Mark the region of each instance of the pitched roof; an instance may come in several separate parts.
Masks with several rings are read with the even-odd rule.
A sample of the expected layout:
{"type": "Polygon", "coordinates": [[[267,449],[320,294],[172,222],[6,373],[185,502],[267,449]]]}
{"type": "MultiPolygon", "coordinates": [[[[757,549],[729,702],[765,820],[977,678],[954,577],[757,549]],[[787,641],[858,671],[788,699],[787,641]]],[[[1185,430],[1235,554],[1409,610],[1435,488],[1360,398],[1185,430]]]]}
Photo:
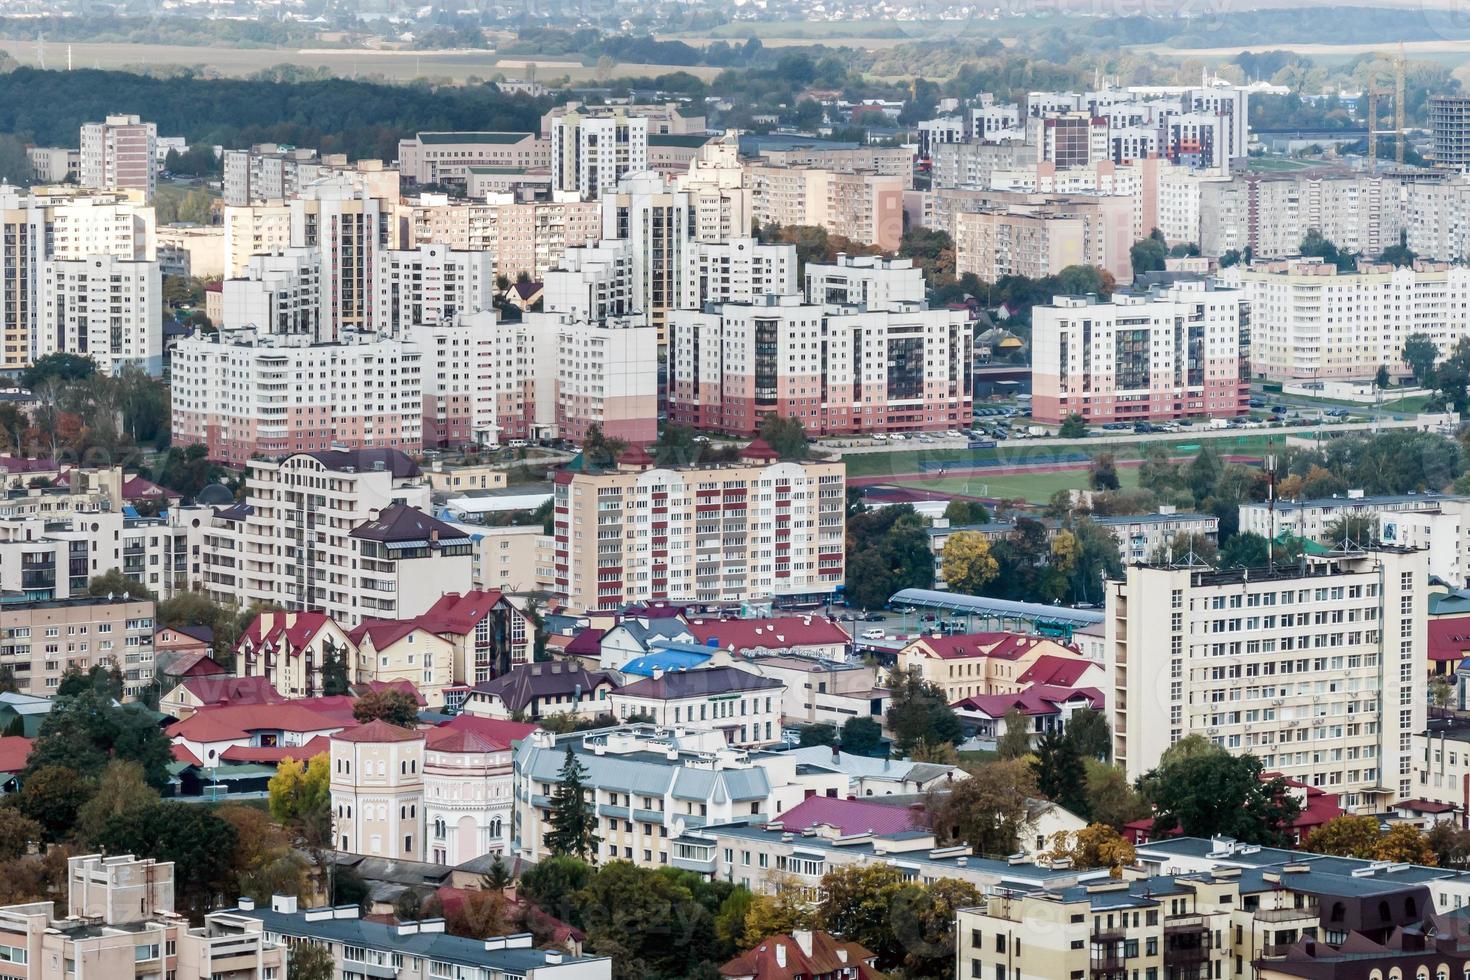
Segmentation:
{"type": "Polygon", "coordinates": [[[332,736],[333,740],[358,743],[399,742],[422,740],[426,737],[422,732],[397,726],[380,719],[376,719],[369,722],[344,731],[332,736]]]}
{"type": "Polygon", "coordinates": [[[619,669],[625,676],[652,677],[655,671],[663,672],[684,671],[698,668],[710,659],[714,651],[702,647],[699,651],[662,648],[658,648],[645,655],[633,659],[622,665],[619,669]]]}
{"type": "Polygon", "coordinates": [[[740,453],[741,458],[752,460],[773,462],[779,460],[780,456],[763,438],[757,437],[744,447],[740,453]]]}
{"type": "Polygon", "coordinates": [[[1017,678],[1017,682],[1023,684],[1041,684],[1068,687],[1075,685],[1094,665],[1092,661],[1086,659],[1065,657],[1049,654],[1043,654],[1017,678]]]}
{"type": "Polygon", "coordinates": [[[326,613],[317,611],[283,612],[276,611],[257,614],[237,641],[236,650],[248,639],[253,646],[259,646],[265,643],[276,645],[284,641],[293,655],[297,654],[328,624],[333,622],[326,613]]]}
{"type": "Polygon", "coordinates": [[[663,700],[715,695],[736,692],[768,690],[784,686],[779,680],[760,676],[731,666],[674,671],[655,677],[648,677],[623,687],[619,693],[627,696],[663,700]]]}
{"type": "Polygon", "coordinates": [[[181,744],[173,744],[171,747],[171,754],[174,761],[179,763],[183,763],[187,765],[202,766],[202,764],[198,757],[186,746],[181,744]]]}
{"type": "Polygon", "coordinates": [[[33,739],[17,735],[0,737],[0,772],[9,773],[19,772],[25,768],[27,758],[34,743],[33,739]]]}
{"type": "Polygon", "coordinates": [[[833,827],[843,835],[871,832],[877,834],[895,834],[923,826],[922,815],[909,808],[872,803],[859,800],[833,798],[818,795],[808,798],[779,817],[783,830],[790,832],[799,832],[815,826],[833,827]]]}
{"type": "Polygon", "coordinates": [[[194,676],[182,682],[181,686],[204,704],[258,705],[282,703],[289,700],[278,693],[271,682],[264,676],[236,677],[225,675],[194,676]]]}
{"type": "Polygon", "coordinates": [[[473,691],[499,698],[509,711],[517,711],[529,706],[532,701],[547,697],[565,695],[577,690],[588,692],[605,683],[617,687],[617,676],[607,671],[590,671],[572,662],[564,661],[552,661],[517,665],[504,675],[487,682],[476,684],[473,691]]]}
{"type": "Polygon", "coordinates": [[[276,731],[302,733],[317,733],[357,726],[352,710],[353,699],[347,695],[293,700],[270,704],[242,704],[208,705],[202,707],[187,719],[168,726],[164,732],[171,738],[181,738],[196,742],[230,741],[250,737],[251,733],[259,731],[276,731]]]}
{"type": "Polygon", "coordinates": [[[286,758],[299,759],[309,759],[330,751],[330,742],[328,736],[317,735],[301,746],[231,746],[223,751],[220,756],[222,761],[234,764],[278,764],[286,758]]]}
{"type": "Polygon", "coordinates": [[[191,652],[174,657],[166,666],[158,669],[158,674],[181,678],[217,677],[228,674],[229,670],[207,653],[191,652]]]}
{"type": "Polygon", "coordinates": [[[563,647],[564,652],[570,655],[578,655],[595,656],[599,654],[601,649],[601,640],[609,630],[589,627],[581,630],[574,635],[563,647]]]}
{"type": "Polygon", "coordinates": [[[365,522],[352,530],[349,535],[359,539],[376,541],[388,544],[401,544],[468,541],[469,537],[457,527],[433,517],[416,508],[403,505],[393,505],[381,511],[376,519],[365,522]]]}
{"type": "Polygon", "coordinates": [[[1104,696],[1098,689],[1089,687],[1073,688],[1048,685],[1034,685],[1017,694],[976,695],[957,702],[954,707],[958,709],[967,708],[980,711],[992,718],[1000,718],[1013,709],[1019,710],[1024,715],[1047,715],[1059,713],[1061,703],[1082,699],[1086,700],[1089,707],[1097,711],[1104,706],[1104,696]]]}
{"type": "Polygon", "coordinates": [[[1428,624],[1427,645],[1429,659],[1435,661],[1460,661],[1470,654],[1470,618],[1460,617],[1429,619],[1428,624]]]}
{"type": "Polygon", "coordinates": [[[500,589],[471,590],[463,594],[450,592],[443,595],[419,618],[435,633],[465,635],[472,631],[504,597],[500,589]]]}
{"type": "Polygon", "coordinates": [[[1048,637],[1007,632],[985,632],[969,634],[926,636],[916,639],[909,649],[917,649],[926,655],[940,659],[954,659],[990,657],[1006,660],[1015,660],[1038,647],[1064,650],[1071,649],[1048,637]]]}
{"type": "Polygon", "coordinates": [[[688,630],[700,644],[739,651],[749,649],[783,649],[805,645],[849,644],[851,636],[836,623],[823,617],[813,615],[747,619],[719,619],[697,618],[688,620],[688,630]]]}
{"type": "Polygon", "coordinates": [[[390,681],[373,680],[356,684],[353,688],[354,693],[360,696],[369,693],[374,693],[390,691],[402,693],[413,697],[417,705],[421,708],[427,706],[427,700],[413,683],[405,678],[398,678],[390,681]]]}
{"type": "Polygon", "coordinates": [[[537,726],[532,724],[465,714],[461,714],[437,728],[435,732],[450,731],[465,731],[473,733],[498,747],[507,748],[536,730],[537,726]]]}
{"type": "Polygon", "coordinates": [[[769,937],[753,948],[718,968],[721,975],[735,977],[753,977],[757,980],[794,980],[798,977],[810,977],[837,972],[849,968],[856,968],[858,980],[883,980],[884,976],[871,965],[876,955],[856,942],[840,941],[827,932],[815,930],[809,933],[810,955],[805,951],[792,934],[781,934],[769,937]]]}

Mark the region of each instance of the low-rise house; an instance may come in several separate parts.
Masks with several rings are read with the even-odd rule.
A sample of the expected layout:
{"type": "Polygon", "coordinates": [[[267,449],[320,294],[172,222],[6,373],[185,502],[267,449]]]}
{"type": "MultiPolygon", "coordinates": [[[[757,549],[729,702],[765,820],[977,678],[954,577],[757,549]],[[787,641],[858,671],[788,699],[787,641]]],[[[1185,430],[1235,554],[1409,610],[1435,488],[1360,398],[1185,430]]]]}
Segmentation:
{"type": "Polygon", "coordinates": [[[784,684],[773,678],[760,676],[731,666],[667,672],[656,671],[653,676],[638,680],[610,692],[609,699],[613,715],[623,721],[635,718],[663,726],[685,725],[721,731],[730,745],[750,747],[772,744],[780,740],[784,684]]]}
{"type": "Polygon", "coordinates": [[[34,744],[33,739],[18,735],[0,736],[0,795],[16,792],[20,787],[19,776],[25,770],[29,754],[34,744]]]}
{"type": "Polygon", "coordinates": [[[781,752],[802,765],[822,768],[841,774],[847,783],[842,796],[857,798],[896,796],[918,796],[942,788],[955,781],[968,778],[968,773],[958,766],[936,763],[917,762],[905,759],[876,758],[845,752],[826,746],[810,746],[781,752]]]}
{"type": "Polygon", "coordinates": [[[513,745],[536,729],[532,725],[461,715],[447,724],[427,731],[424,761],[424,860],[455,867],[485,854],[509,854],[513,816],[513,745]]]}
{"type": "Polygon", "coordinates": [[[781,712],[783,725],[829,724],[839,728],[851,718],[870,718],[883,725],[892,692],[877,684],[877,667],[854,661],[842,662],[799,656],[762,656],[732,661],[735,667],[781,682],[785,686],[781,712]]]}
{"type": "Polygon", "coordinates": [[[876,969],[876,954],[855,942],[842,941],[824,931],[794,930],[789,934],[779,934],[765,938],[754,948],[743,953],[720,967],[720,975],[731,980],[885,980],[886,975],[876,969]]]}
{"type": "Polygon", "coordinates": [[[298,910],[295,898],[275,896],[268,910],[246,899],[227,913],[241,919],[256,921],[265,933],[289,943],[310,942],[330,948],[340,977],[389,977],[399,980],[433,980],[474,977],[489,980],[611,980],[610,958],[574,957],[558,950],[536,949],[530,933],[476,940],[445,934],[443,919],[427,919],[390,925],[362,918],[358,905],[298,910]]]}
{"type": "Polygon", "coordinates": [[[624,616],[615,625],[601,632],[598,638],[601,665],[606,669],[620,669],[623,663],[651,653],[655,645],[672,644],[705,647],[704,643],[696,641],[695,635],[680,614],[665,616],[624,616]]]}
{"type": "Polygon", "coordinates": [[[1104,697],[1099,689],[1088,687],[1080,688],[1060,687],[1044,684],[1035,684],[1016,694],[977,695],[956,702],[952,707],[973,736],[982,740],[999,739],[1007,733],[1006,717],[1012,710],[1020,712],[1029,739],[1034,746],[1045,734],[1064,730],[1074,713],[1079,710],[1104,711],[1104,697]]]}
{"type": "Polygon", "coordinates": [[[950,703],[979,695],[1018,694],[1029,684],[1021,679],[1041,657],[1051,657],[1088,662],[1077,649],[1040,635],[1003,632],[985,632],[968,634],[923,636],[911,642],[898,653],[897,662],[898,669],[915,672],[924,680],[941,688],[950,703]]]}
{"type": "Polygon", "coordinates": [[[159,711],[182,722],[200,708],[209,705],[231,705],[244,706],[282,703],[289,700],[278,693],[268,679],[262,676],[236,677],[229,675],[208,675],[187,679],[170,689],[159,700],[159,711]]]}
{"type": "MultiPolygon", "coordinates": [[[[164,673],[164,663],[168,662],[169,674],[177,679],[187,675],[182,671],[201,667],[199,657],[208,658],[211,652],[214,638],[213,630],[206,626],[160,626],[155,631],[153,644],[158,666],[156,673],[164,673]]],[[[215,664],[219,672],[226,672],[222,665],[215,664]]],[[[202,665],[204,673],[211,669],[206,665],[202,665]]]]}
{"type": "Polygon", "coordinates": [[[566,714],[593,718],[611,712],[610,694],[621,684],[621,678],[612,671],[590,671],[572,662],[552,661],[519,665],[500,677],[474,686],[468,693],[463,706],[464,713],[492,718],[535,720],[549,715],[566,714]]]}
{"type": "Polygon", "coordinates": [[[423,814],[425,733],[399,727],[379,719],[333,734],[330,740],[330,783],[335,845],[337,850],[395,859],[420,860],[423,852],[422,820],[423,814]]]}
{"type": "Polygon", "coordinates": [[[54,705],[53,698],[24,694],[17,692],[0,692],[0,731],[8,732],[18,728],[20,733],[29,738],[37,737],[42,724],[54,705]]]}
{"type": "Polygon", "coordinates": [[[273,704],[213,705],[200,707],[186,719],[169,726],[165,732],[175,744],[183,746],[206,767],[219,765],[226,751],[232,747],[284,749],[306,746],[318,737],[331,735],[358,724],[353,715],[353,699],[345,695],[287,701],[273,704]]]}
{"type": "Polygon", "coordinates": [[[322,693],[322,668],[329,658],[342,658],[349,682],[355,680],[356,660],[352,655],[353,645],[348,633],[333,618],[322,612],[268,611],[258,614],[242,633],[234,648],[238,669],[242,676],[264,677],[280,692],[291,698],[310,698],[322,693]]]}
{"type": "Polygon", "coordinates": [[[543,838],[550,827],[550,806],[569,747],[588,773],[585,785],[596,808],[601,841],[599,860],[627,860],[648,868],[672,863],[672,841],[688,830],[736,820],[764,821],[778,818],[811,795],[839,797],[847,787],[847,776],[829,767],[803,765],[799,755],[786,752],[748,752],[727,745],[722,734],[711,730],[667,729],[641,724],[560,736],[537,730],[518,744],[515,753],[515,854],[535,862],[548,855],[543,838]]]}

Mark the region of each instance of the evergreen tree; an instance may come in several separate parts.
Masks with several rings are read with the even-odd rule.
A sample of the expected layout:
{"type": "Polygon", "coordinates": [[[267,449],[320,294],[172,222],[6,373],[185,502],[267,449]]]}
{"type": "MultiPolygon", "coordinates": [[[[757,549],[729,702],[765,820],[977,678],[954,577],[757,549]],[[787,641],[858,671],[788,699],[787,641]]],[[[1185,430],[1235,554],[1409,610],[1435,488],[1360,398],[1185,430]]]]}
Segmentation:
{"type": "Polygon", "coordinates": [[[325,650],[321,670],[322,692],[324,696],[335,696],[348,694],[350,690],[347,661],[345,651],[333,645],[328,645],[325,650]]]}
{"type": "Polygon", "coordinates": [[[552,829],[546,834],[546,844],[552,855],[571,856],[595,862],[601,837],[596,833],[595,806],[584,798],[584,782],[588,774],[586,768],[576,758],[568,745],[564,762],[559,774],[560,781],[552,795],[550,823],[552,829]]]}
{"type": "Polygon", "coordinates": [[[1089,815],[1086,788],[1086,771],[1075,743],[1060,730],[1053,729],[1042,736],[1037,745],[1036,759],[1033,763],[1039,790],[1049,799],[1066,809],[1085,818],[1089,815]]]}

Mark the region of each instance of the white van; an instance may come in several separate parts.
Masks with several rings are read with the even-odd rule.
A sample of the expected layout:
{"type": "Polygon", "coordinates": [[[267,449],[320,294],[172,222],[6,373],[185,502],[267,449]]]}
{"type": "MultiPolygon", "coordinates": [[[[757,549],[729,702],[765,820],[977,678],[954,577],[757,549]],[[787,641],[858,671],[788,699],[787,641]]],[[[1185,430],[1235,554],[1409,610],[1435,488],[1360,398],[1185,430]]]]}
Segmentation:
{"type": "Polygon", "coordinates": [[[876,628],[865,629],[861,634],[861,638],[865,640],[879,640],[884,639],[885,635],[884,629],[876,628]]]}

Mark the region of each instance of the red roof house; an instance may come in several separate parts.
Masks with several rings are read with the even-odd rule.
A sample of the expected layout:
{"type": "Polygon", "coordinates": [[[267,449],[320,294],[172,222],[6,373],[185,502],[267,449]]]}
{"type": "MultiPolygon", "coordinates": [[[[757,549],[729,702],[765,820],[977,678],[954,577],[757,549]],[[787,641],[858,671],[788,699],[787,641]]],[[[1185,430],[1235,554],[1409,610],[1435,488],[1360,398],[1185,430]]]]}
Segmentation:
{"type": "Polygon", "coordinates": [[[884,980],[885,975],[875,968],[876,955],[858,943],[841,941],[824,931],[794,930],[789,934],[770,936],[753,949],[742,954],[719,968],[720,974],[733,980],[884,980]]]}

